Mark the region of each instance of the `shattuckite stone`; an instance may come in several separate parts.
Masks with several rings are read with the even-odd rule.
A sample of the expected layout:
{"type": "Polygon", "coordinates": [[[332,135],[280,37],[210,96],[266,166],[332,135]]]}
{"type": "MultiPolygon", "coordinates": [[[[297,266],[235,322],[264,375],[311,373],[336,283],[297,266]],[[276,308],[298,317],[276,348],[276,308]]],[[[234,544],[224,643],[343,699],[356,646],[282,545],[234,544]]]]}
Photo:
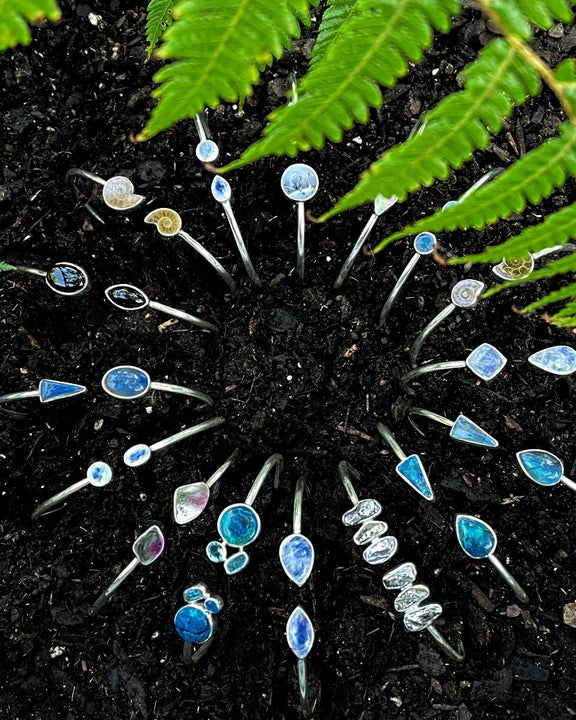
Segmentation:
{"type": "Polygon", "coordinates": [[[475,517],[467,515],[459,515],[456,519],[456,530],[457,538],[464,552],[475,559],[480,559],[488,557],[495,550],[497,542],[495,534],[491,527],[479,519],[475,517]]]}
{"type": "Polygon", "coordinates": [[[218,519],[217,527],[221,537],[228,544],[234,547],[241,547],[253,542],[260,532],[260,520],[258,515],[254,509],[248,505],[240,503],[232,505],[223,510],[218,519]]]}
{"type": "Polygon", "coordinates": [[[204,586],[196,585],[188,587],[184,590],[183,595],[184,601],[188,603],[195,602],[203,599],[205,595],[205,590],[204,586]]]}
{"type": "Polygon", "coordinates": [[[400,462],[396,467],[396,472],[411,486],[420,494],[428,500],[434,500],[434,495],[429,480],[418,455],[412,454],[400,462]]]}
{"type": "Polygon", "coordinates": [[[174,621],[176,631],[185,642],[192,643],[202,643],[206,641],[212,633],[212,622],[209,615],[199,607],[194,605],[188,605],[179,609],[175,616],[174,621]]]}
{"type": "Polygon", "coordinates": [[[309,653],[313,645],[314,639],[314,630],[310,619],[301,606],[297,606],[289,617],[286,628],[287,641],[290,648],[298,659],[304,659],[309,653]]]}
{"type": "Polygon", "coordinates": [[[465,361],[468,368],[484,381],[490,381],[500,373],[507,363],[507,358],[489,343],[483,343],[474,349],[468,356],[465,361]]]}
{"type": "Polygon", "coordinates": [[[521,468],[529,478],[540,485],[549,486],[557,484],[563,476],[564,469],[562,461],[553,454],[543,450],[525,450],[517,453],[517,459],[521,468]]]}
{"type": "Polygon", "coordinates": [[[212,614],[217,614],[221,609],[223,605],[223,602],[221,598],[217,596],[213,596],[206,598],[204,604],[206,611],[212,614]]]}
{"type": "Polygon", "coordinates": [[[104,376],[102,382],[103,388],[111,395],[120,399],[134,399],[143,396],[150,389],[150,377],[146,372],[136,367],[130,366],[119,366],[108,371],[104,376]]]}

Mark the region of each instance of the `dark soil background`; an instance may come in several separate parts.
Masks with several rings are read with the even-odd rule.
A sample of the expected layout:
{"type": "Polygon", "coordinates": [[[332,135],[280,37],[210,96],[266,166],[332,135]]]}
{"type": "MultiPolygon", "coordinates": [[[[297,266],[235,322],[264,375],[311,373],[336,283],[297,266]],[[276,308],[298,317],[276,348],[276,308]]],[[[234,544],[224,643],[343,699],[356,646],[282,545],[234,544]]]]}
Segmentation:
{"type": "MultiPolygon", "coordinates": [[[[92,278],[91,292],[79,298],[58,298],[37,278],[7,273],[0,276],[1,393],[35,388],[42,377],[84,383],[88,394],[45,407],[27,400],[27,418],[0,418],[0,452],[2,497],[0,717],[12,720],[183,718],[299,718],[294,659],[283,638],[287,616],[301,602],[313,620],[318,635],[308,663],[312,689],[322,688],[316,718],[463,720],[487,718],[571,718],[576,712],[576,629],[565,622],[564,607],[576,601],[574,498],[566,487],[540,488],[520,476],[513,453],[527,447],[550,449],[565,460],[567,476],[574,476],[574,381],[547,376],[526,363],[529,354],[553,343],[572,344],[572,333],[551,328],[540,316],[522,317],[513,311],[546,289],[532,284],[453,315],[424,345],[421,361],[463,359],[478,343],[490,341],[509,358],[506,370],[488,386],[464,371],[428,376],[411,397],[400,391],[398,379],[407,369],[407,350],[421,328],[449,302],[449,288],[467,272],[422,260],[383,331],[377,324],[382,304],[412,252],[410,239],[375,257],[362,256],[341,291],[332,289],[336,273],[371,212],[368,206],[308,230],[305,284],[294,277],[296,213],[280,191],[279,178],[289,159],[270,159],[231,175],[234,208],[265,289],[250,288],[224,217],[208,191],[211,178],[193,156],[197,137],[190,121],[141,146],[130,141],[149,115],[156,62],[144,63],[145,3],[112,2],[62,3],[63,22],[35,30],[32,45],[0,56],[3,178],[0,185],[1,259],[43,268],[63,259],[84,266],[92,278]],[[339,460],[347,459],[364,475],[357,494],[382,501],[385,518],[401,543],[397,560],[412,560],[445,612],[437,625],[453,643],[464,642],[466,661],[450,663],[427,633],[408,635],[381,583],[382,568],[366,566],[339,518],[350,506],[336,473],[339,460]],[[122,452],[136,442],[155,442],[199,420],[186,398],[157,393],[136,402],[115,401],[100,390],[101,375],[114,364],[139,364],[156,380],[198,387],[215,396],[215,413],[226,417],[226,425],[156,454],[138,471],[123,467],[122,452]],[[245,572],[231,578],[205,558],[204,545],[216,536],[216,517],[227,504],[243,500],[261,464],[273,451],[283,453],[287,466],[276,494],[269,480],[255,503],[264,527],[245,572]],[[216,642],[200,665],[186,667],[172,622],[186,584],[201,579],[225,599],[216,642]],[[531,603],[521,606],[488,562],[472,562],[458,547],[452,527],[456,511],[477,514],[496,528],[499,556],[528,590],[531,603]],[[307,479],[302,528],[316,546],[317,564],[308,585],[296,591],[278,563],[278,545],[291,530],[293,488],[301,474],[307,479]],[[138,285],[153,298],[220,324],[220,336],[205,334],[153,312],[125,314],[105,301],[103,290],[118,281],[138,285]],[[189,232],[216,253],[242,286],[235,297],[181,239],[163,239],[142,220],[146,211],[162,205],[178,209],[189,232]],[[416,436],[405,415],[412,402],[453,418],[462,411],[489,430],[502,444],[493,453],[451,442],[442,426],[426,423],[427,438],[416,436]],[[190,526],[178,527],[171,520],[172,493],[178,485],[207,478],[237,446],[242,454],[202,516],[190,526]],[[105,178],[126,173],[147,200],[146,207],[126,216],[104,209],[97,186],[82,182],[79,198],[64,180],[69,167],[83,167],[105,178]],[[97,617],[88,617],[90,604],[132,557],[131,542],[153,522],[163,526],[167,550],[154,566],[138,569],[97,617]],[[407,453],[420,452],[436,492],[436,503],[420,501],[394,473],[396,458],[377,440],[376,421],[386,421],[407,453]],[[88,464],[101,458],[113,464],[116,479],[104,490],[85,489],[57,511],[33,523],[29,515],[37,503],[83,477],[88,464]],[[84,209],[88,199],[107,221],[103,227],[84,209]]],[[[342,195],[380,152],[405,138],[421,113],[458,86],[458,73],[491,37],[480,16],[467,9],[450,35],[439,39],[422,64],[391,92],[368,126],[352,129],[341,144],[301,158],[317,169],[322,186],[309,208],[317,216],[342,195]]],[[[494,144],[446,182],[421,192],[382,218],[372,240],[456,198],[491,167],[506,164],[554,132],[560,110],[546,91],[516,114],[494,144]]],[[[269,110],[282,103],[290,72],[303,73],[314,28],[265,76],[241,114],[230,105],[209,113],[210,126],[226,163],[258,136],[269,110]]],[[[444,255],[475,251],[504,237],[566,202],[572,183],[542,206],[483,233],[458,233],[438,238],[444,255]]],[[[553,65],[572,51],[576,35],[561,27],[535,40],[544,57],[553,65]]],[[[467,274],[493,285],[491,269],[477,266],[467,274]]]]}

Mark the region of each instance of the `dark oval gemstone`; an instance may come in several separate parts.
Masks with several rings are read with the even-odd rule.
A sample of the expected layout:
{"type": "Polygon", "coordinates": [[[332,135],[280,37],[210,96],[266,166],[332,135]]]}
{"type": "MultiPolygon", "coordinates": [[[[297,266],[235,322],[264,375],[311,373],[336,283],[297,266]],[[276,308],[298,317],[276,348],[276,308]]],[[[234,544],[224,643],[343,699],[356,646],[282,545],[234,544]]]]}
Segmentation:
{"type": "Polygon", "coordinates": [[[108,299],[116,306],[124,310],[136,310],[147,306],[149,301],[147,296],[141,290],[134,286],[130,285],[116,285],[106,289],[105,293],[108,299]]]}
{"type": "Polygon", "coordinates": [[[79,294],[87,290],[89,285],[89,280],[85,271],[81,268],[73,264],[65,263],[56,263],[47,273],[46,278],[46,282],[51,289],[59,294],[68,295],[74,295],[79,294]]]}

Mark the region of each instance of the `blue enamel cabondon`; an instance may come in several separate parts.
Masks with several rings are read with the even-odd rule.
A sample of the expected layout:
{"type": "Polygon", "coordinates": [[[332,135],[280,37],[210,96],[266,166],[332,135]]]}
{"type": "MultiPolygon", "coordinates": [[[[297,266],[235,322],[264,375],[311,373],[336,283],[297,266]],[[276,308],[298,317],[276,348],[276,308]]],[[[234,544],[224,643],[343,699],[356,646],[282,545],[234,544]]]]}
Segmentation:
{"type": "Polygon", "coordinates": [[[414,251],[420,255],[430,255],[433,253],[436,246],[436,239],[435,235],[429,232],[422,232],[415,237],[414,242],[414,251]]]}
{"type": "Polygon", "coordinates": [[[41,379],[38,390],[41,403],[48,403],[56,400],[69,398],[82,393],[86,392],[87,388],[83,385],[47,379],[41,379]]]}
{"type": "Polygon", "coordinates": [[[102,387],[108,394],[118,399],[135,399],[143,396],[150,390],[151,380],[147,372],[134,366],[125,365],[112,368],[106,372],[102,379],[102,387]]]}
{"type": "Polygon", "coordinates": [[[449,433],[451,438],[458,441],[482,447],[495,448],[499,445],[498,441],[475,423],[464,415],[460,414],[456,419],[449,433]]]}
{"type": "Polygon", "coordinates": [[[287,622],[286,629],[286,634],[288,645],[292,651],[299,660],[306,658],[313,646],[315,634],[312,622],[302,607],[298,605],[291,614],[287,622]]]}
{"type": "Polygon", "coordinates": [[[304,585],[310,576],[314,563],[315,554],[313,545],[308,538],[301,534],[293,534],[286,537],[281,543],[279,551],[280,561],[283,568],[290,580],[300,587],[304,585]]]}

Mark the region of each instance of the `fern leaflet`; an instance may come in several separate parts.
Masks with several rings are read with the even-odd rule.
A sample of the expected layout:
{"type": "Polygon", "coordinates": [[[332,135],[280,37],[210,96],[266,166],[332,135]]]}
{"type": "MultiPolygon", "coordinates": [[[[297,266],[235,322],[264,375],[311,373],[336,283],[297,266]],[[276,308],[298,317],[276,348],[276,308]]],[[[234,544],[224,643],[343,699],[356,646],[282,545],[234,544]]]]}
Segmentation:
{"type": "Polygon", "coordinates": [[[2,261],[0,261],[0,272],[15,270],[17,269],[16,267],[2,261]]]}
{"type": "Polygon", "coordinates": [[[174,22],[164,34],[164,43],[157,53],[163,59],[177,59],[173,63],[161,68],[154,78],[161,85],[152,94],[160,100],[138,140],[145,140],[185,118],[191,118],[207,106],[216,107],[221,100],[234,101],[251,93],[251,87],[259,78],[258,65],[280,56],[288,42],[300,34],[299,19],[310,23],[309,0],[221,0],[216,4],[211,0],[184,0],[174,8],[174,22]]]}
{"type": "Polygon", "coordinates": [[[339,30],[343,25],[344,31],[346,26],[346,20],[351,17],[355,6],[354,0],[332,0],[323,14],[316,41],[312,49],[310,59],[310,68],[314,67],[325,55],[330,46],[337,39],[339,30]]]}
{"type": "Polygon", "coordinates": [[[573,300],[576,296],[576,283],[572,283],[558,290],[554,291],[523,308],[522,312],[527,313],[546,305],[556,303],[563,300],[572,299],[571,303],[567,303],[565,307],[557,312],[553,318],[562,317],[566,317],[576,315],[576,301],[573,300]]]}
{"type": "Polygon", "coordinates": [[[62,15],[55,0],[0,0],[0,52],[19,44],[28,45],[31,40],[31,33],[28,23],[39,24],[45,20],[58,21],[62,15]]]}
{"type": "Polygon", "coordinates": [[[148,44],[146,50],[147,58],[150,58],[159,40],[167,28],[173,23],[173,10],[176,0],[151,0],[148,5],[147,10],[146,39],[148,44]]]}
{"type": "Polygon", "coordinates": [[[449,30],[452,16],[460,13],[459,3],[453,0],[333,0],[334,18],[338,17],[339,25],[325,30],[327,40],[320,50],[320,56],[298,86],[298,102],[284,106],[270,115],[271,123],[265,128],[263,138],[255,143],[236,161],[225,167],[226,171],[273,154],[293,157],[300,150],[322,147],[327,139],[338,141],[342,138],[343,132],[357,122],[367,123],[370,107],[381,106],[382,97],[379,85],[393,87],[399,78],[407,73],[410,62],[420,62],[424,50],[432,44],[434,28],[444,32],[449,30]]]}
{"type": "Polygon", "coordinates": [[[494,17],[506,34],[518,36],[527,42],[532,36],[531,23],[543,29],[550,29],[555,21],[570,23],[572,19],[572,13],[570,7],[570,3],[565,0],[481,0],[481,6],[494,17]]]}

